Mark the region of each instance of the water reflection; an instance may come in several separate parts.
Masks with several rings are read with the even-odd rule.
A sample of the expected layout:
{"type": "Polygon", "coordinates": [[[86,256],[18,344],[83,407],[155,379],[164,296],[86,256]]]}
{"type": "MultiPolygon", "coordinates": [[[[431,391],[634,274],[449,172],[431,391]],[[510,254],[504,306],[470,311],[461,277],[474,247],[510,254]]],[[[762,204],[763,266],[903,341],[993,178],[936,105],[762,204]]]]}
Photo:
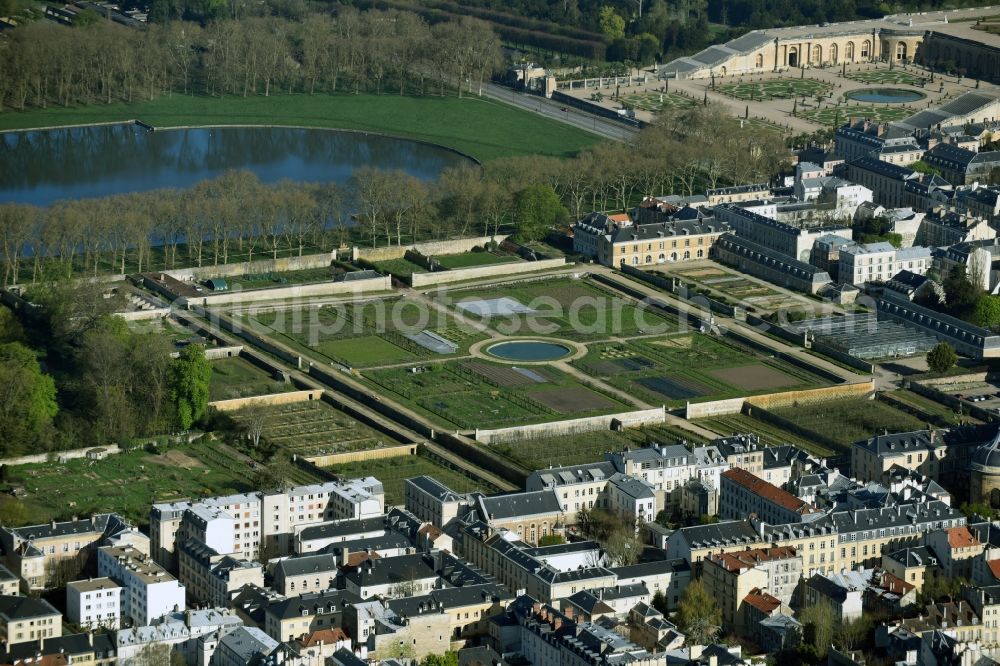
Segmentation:
{"type": "Polygon", "coordinates": [[[443,148],[389,137],[352,132],[287,128],[215,128],[148,131],[134,125],[126,124],[0,134],[0,202],[16,202],[46,205],[60,199],[75,199],[170,187],[186,188],[235,168],[253,171],[263,183],[287,179],[310,182],[346,182],[354,170],[363,166],[401,170],[423,179],[433,179],[445,168],[465,162],[466,158],[443,148]]]}

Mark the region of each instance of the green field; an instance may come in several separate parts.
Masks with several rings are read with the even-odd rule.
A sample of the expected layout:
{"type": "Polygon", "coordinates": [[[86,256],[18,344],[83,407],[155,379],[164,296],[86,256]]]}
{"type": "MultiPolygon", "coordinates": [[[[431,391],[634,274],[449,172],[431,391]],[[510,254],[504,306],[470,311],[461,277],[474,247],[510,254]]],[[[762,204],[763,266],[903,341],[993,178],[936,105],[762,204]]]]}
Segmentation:
{"type": "Polygon", "coordinates": [[[741,100],[758,101],[807,97],[814,97],[818,95],[824,95],[833,87],[828,83],[813,79],[799,79],[784,78],[753,82],[745,82],[729,83],[717,86],[716,90],[721,93],[741,100]]]}
{"type": "Polygon", "coordinates": [[[664,404],[670,407],[679,407],[686,403],[805,388],[824,384],[821,378],[776,359],[762,357],[722,340],[698,333],[662,338],[595,344],[588,346],[588,354],[573,363],[589,375],[609,383],[652,404],[664,404]]]}
{"type": "Polygon", "coordinates": [[[292,454],[306,457],[326,454],[354,452],[395,445],[396,441],[356,420],[325,402],[313,400],[230,412],[233,419],[243,425],[254,422],[259,416],[263,416],[262,438],[270,444],[282,447],[292,454]]]}
{"type": "Polygon", "coordinates": [[[555,121],[541,118],[532,113],[481,98],[344,95],[284,95],[248,97],[164,96],[150,102],[47,109],[0,113],[0,129],[19,129],[120,121],[139,119],[156,127],[220,125],[280,125],[347,129],[387,134],[429,142],[452,148],[482,161],[511,156],[540,154],[559,156],[569,156],[600,141],[597,136],[555,121]]]}
{"type": "Polygon", "coordinates": [[[587,281],[568,278],[556,278],[536,281],[509,284],[491,288],[474,288],[447,292],[448,303],[456,307],[462,303],[503,298],[513,299],[536,312],[514,315],[495,315],[482,318],[484,322],[505,335],[548,336],[580,341],[600,340],[618,336],[633,336],[645,331],[664,333],[676,331],[677,322],[647,309],[638,308],[630,302],[587,281]]]}
{"type": "Polygon", "coordinates": [[[114,511],[139,524],[147,523],[151,503],[185,498],[228,494],[253,490],[249,485],[251,472],[245,465],[212,442],[199,443],[165,449],[159,454],[152,454],[142,449],[111,456],[99,462],[81,459],[16,466],[6,470],[6,481],[23,484],[26,494],[23,499],[30,521],[46,521],[51,517],[67,518],[73,515],[85,516],[100,512],[114,511]]]}
{"type": "Polygon", "coordinates": [[[503,254],[491,252],[469,252],[458,254],[437,256],[433,258],[443,267],[447,269],[457,269],[496,264],[517,262],[521,259],[514,255],[503,254]]]}
{"type": "Polygon", "coordinates": [[[287,384],[275,380],[264,371],[239,356],[211,361],[212,373],[210,385],[210,400],[215,401],[290,391],[292,387],[287,384]]]}
{"type": "Polygon", "coordinates": [[[461,472],[423,455],[415,455],[349,463],[328,468],[332,472],[347,478],[354,478],[368,475],[376,477],[383,484],[386,495],[386,504],[398,505],[404,503],[404,480],[423,475],[431,476],[456,492],[480,491],[488,494],[497,492],[498,489],[473,479],[461,472]]]}
{"type": "Polygon", "coordinates": [[[583,385],[570,376],[553,367],[534,367],[527,371],[516,369],[508,365],[478,359],[457,361],[402,368],[377,369],[363,372],[365,379],[378,389],[388,392],[435,419],[464,429],[505,427],[515,425],[589,416],[624,410],[630,406],[583,385]]]}
{"type": "Polygon", "coordinates": [[[771,410],[772,412],[816,433],[820,433],[836,441],[846,447],[850,447],[854,442],[872,437],[886,430],[891,433],[916,431],[926,428],[926,424],[916,417],[878,401],[863,399],[851,398],[803,405],[794,405],[771,410]]]}
{"type": "Polygon", "coordinates": [[[252,313],[252,324],[255,328],[308,355],[331,362],[360,368],[427,359],[447,358],[450,354],[439,354],[404,336],[430,330],[458,346],[455,353],[464,355],[471,343],[486,338],[483,334],[462,327],[454,317],[435,311],[425,318],[426,312],[419,304],[399,298],[387,298],[318,308],[303,308],[252,313]]]}
{"type": "Polygon", "coordinates": [[[600,431],[536,439],[513,443],[490,445],[491,449],[530,470],[546,469],[550,466],[566,466],[603,460],[605,453],[624,450],[627,446],[633,448],[643,447],[652,442],[671,445],[683,440],[695,445],[701,445],[706,442],[696,435],[672,426],[663,425],[628,429],[621,431],[600,431]]]}
{"type": "Polygon", "coordinates": [[[396,259],[386,260],[375,262],[375,266],[378,271],[384,274],[390,274],[395,277],[407,278],[414,273],[423,273],[428,271],[424,267],[419,265],[404,258],[398,258],[396,259]]]}

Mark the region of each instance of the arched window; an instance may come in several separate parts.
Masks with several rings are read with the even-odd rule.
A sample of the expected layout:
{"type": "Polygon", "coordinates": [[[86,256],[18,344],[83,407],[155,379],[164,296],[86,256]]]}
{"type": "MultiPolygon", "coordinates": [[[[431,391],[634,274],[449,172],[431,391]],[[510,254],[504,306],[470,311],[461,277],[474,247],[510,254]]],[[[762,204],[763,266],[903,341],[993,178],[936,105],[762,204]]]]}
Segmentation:
{"type": "Polygon", "coordinates": [[[871,57],[871,41],[866,39],[862,43],[861,48],[861,52],[860,57],[864,59],[871,57]]]}
{"type": "Polygon", "coordinates": [[[646,255],[645,259],[645,263],[647,264],[651,264],[652,262],[652,256],[650,255],[646,255]]]}
{"type": "Polygon", "coordinates": [[[822,47],[817,44],[812,47],[810,62],[813,64],[818,65],[822,63],[822,47]]]}
{"type": "Polygon", "coordinates": [[[690,259],[690,251],[685,251],[683,255],[683,259],[687,260],[690,259]]]}
{"type": "Polygon", "coordinates": [[[848,62],[853,62],[855,57],[855,46],[853,41],[849,41],[846,45],[845,50],[845,60],[848,62]]]}
{"type": "Polygon", "coordinates": [[[639,261],[637,256],[633,256],[632,259],[632,265],[634,266],[638,265],[639,261]]]}
{"type": "Polygon", "coordinates": [[[764,58],[763,54],[757,54],[755,58],[755,66],[758,70],[763,68],[764,58]]]}
{"type": "Polygon", "coordinates": [[[704,251],[700,249],[698,250],[697,251],[697,258],[703,258],[704,254],[704,251]]]}
{"type": "Polygon", "coordinates": [[[1000,489],[994,489],[990,492],[990,504],[992,508],[1000,508],[1000,489]]]}
{"type": "Polygon", "coordinates": [[[907,46],[905,42],[898,42],[896,48],[896,60],[901,61],[906,60],[907,56],[907,46]]]}
{"type": "Polygon", "coordinates": [[[672,252],[670,256],[670,261],[677,261],[677,254],[676,252],[672,252]]]}
{"type": "Polygon", "coordinates": [[[665,261],[665,255],[662,253],[661,253],[658,258],[658,263],[664,263],[665,261]]]}
{"type": "Polygon", "coordinates": [[[831,63],[836,64],[838,63],[839,49],[837,44],[832,44],[829,51],[829,59],[831,63]]]}
{"type": "Polygon", "coordinates": [[[797,47],[790,47],[788,51],[787,62],[788,67],[797,67],[799,64],[799,56],[797,47]]]}

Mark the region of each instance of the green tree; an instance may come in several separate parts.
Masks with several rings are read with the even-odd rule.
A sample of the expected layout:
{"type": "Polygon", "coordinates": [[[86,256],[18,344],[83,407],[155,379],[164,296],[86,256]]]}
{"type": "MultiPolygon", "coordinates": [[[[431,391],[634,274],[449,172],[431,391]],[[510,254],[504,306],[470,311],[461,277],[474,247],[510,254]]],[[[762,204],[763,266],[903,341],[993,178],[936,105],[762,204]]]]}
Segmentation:
{"type": "Polygon", "coordinates": [[[458,666],[458,653],[450,650],[441,655],[433,654],[426,655],[420,663],[420,666],[458,666]]]}
{"type": "Polygon", "coordinates": [[[206,359],[204,346],[198,345],[188,345],[180,352],[180,356],[172,362],[169,380],[170,395],[175,405],[178,423],[182,429],[188,429],[205,415],[209,399],[209,388],[212,372],[210,362],[206,359]]]}
{"type": "Polygon", "coordinates": [[[978,302],[983,295],[982,290],[976,287],[968,278],[965,266],[960,264],[952,268],[943,285],[946,297],[946,303],[949,313],[960,318],[966,318],[974,311],[978,302]]]}
{"type": "Polygon", "coordinates": [[[290,487],[294,470],[292,462],[285,451],[279,450],[273,455],[268,463],[259,467],[255,479],[255,487],[261,490],[283,490],[290,487]]]}
{"type": "Polygon", "coordinates": [[[669,611],[668,602],[662,590],[657,590],[654,595],[651,601],[651,605],[658,611],[666,616],[669,611]]]}
{"type": "Polygon", "coordinates": [[[907,166],[912,170],[919,173],[930,175],[940,175],[941,173],[940,169],[921,160],[919,160],[907,166]]]}
{"type": "Polygon", "coordinates": [[[8,453],[19,453],[30,449],[38,451],[39,439],[46,437],[58,410],[55,384],[51,376],[43,373],[34,352],[20,343],[12,342],[0,345],[0,449],[8,453]]]}
{"type": "Polygon", "coordinates": [[[958,357],[951,345],[946,342],[938,342],[927,355],[927,362],[930,370],[937,373],[941,373],[945,372],[955,365],[958,357]]]}
{"type": "Polygon", "coordinates": [[[803,649],[815,660],[824,659],[831,645],[837,625],[836,618],[831,607],[825,603],[817,603],[803,609],[799,616],[799,620],[803,626],[803,649]]]}
{"type": "Polygon", "coordinates": [[[608,39],[613,40],[625,37],[625,21],[615,10],[612,6],[605,5],[601,7],[599,14],[599,23],[601,31],[608,39]]]}
{"type": "Polygon", "coordinates": [[[985,504],[981,503],[964,503],[960,506],[960,510],[967,518],[971,518],[974,516],[979,516],[983,518],[990,519],[994,516],[995,512],[992,508],[985,504]]]}
{"type": "Polygon", "coordinates": [[[992,295],[984,295],[979,298],[974,307],[970,318],[970,322],[976,325],[993,330],[1000,326],[1000,296],[992,295]]]}
{"type": "Polygon", "coordinates": [[[558,196],[550,186],[542,184],[533,184],[522,190],[517,194],[515,204],[517,237],[519,241],[527,242],[541,240],[552,226],[569,222],[569,212],[563,205],[558,196]]]}
{"type": "Polygon", "coordinates": [[[719,633],[722,619],[720,610],[715,599],[711,596],[703,581],[699,579],[689,582],[680,598],[676,619],[678,626],[691,644],[700,645],[705,645],[711,642],[719,633]]]}
{"type": "Polygon", "coordinates": [[[549,534],[542,536],[539,540],[539,546],[545,546],[560,545],[565,543],[565,539],[561,535],[557,534],[549,534]]]}

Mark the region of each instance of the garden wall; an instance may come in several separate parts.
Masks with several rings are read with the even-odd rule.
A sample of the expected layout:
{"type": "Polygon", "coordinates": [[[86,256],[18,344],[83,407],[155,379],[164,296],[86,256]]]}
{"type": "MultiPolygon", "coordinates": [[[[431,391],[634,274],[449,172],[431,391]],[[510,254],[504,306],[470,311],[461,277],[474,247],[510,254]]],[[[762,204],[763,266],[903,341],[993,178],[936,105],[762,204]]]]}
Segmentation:
{"type": "MultiPolygon", "coordinates": [[[[953,395],[943,392],[928,384],[933,380],[929,380],[925,382],[911,382],[908,388],[915,393],[955,409],[960,407],[964,412],[989,424],[997,420],[998,415],[965,400],[960,399],[953,395]]],[[[963,375],[958,377],[965,378],[979,376],[985,377],[986,373],[979,373],[975,375],[963,375]]]]}
{"type": "Polygon", "coordinates": [[[687,402],[685,413],[685,419],[691,419],[704,418],[736,414],[741,413],[746,397],[735,398],[704,402],[696,403],[687,402]]]}
{"type": "Polygon", "coordinates": [[[209,406],[223,412],[234,411],[253,406],[274,406],[320,399],[323,392],[321,389],[315,389],[271,394],[215,401],[209,403],[209,406]]]}
{"type": "Polygon", "coordinates": [[[27,464],[43,463],[48,462],[51,457],[61,462],[63,461],[82,458],[86,457],[88,451],[98,448],[104,449],[104,456],[118,454],[122,452],[120,448],[117,444],[110,444],[97,447],[91,447],[46,453],[22,456],[13,458],[0,459],[0,466],[13,466],[27,464]]]}
{"type": "MultiPolygon", "coordinates": [[[[241,355],[244,349],[243,345],[231,345],[233,346],[228,346],[208,348],[205,349],[204,353],[206,360],[215,360],[224,358],[228,358],[241,355]]],[[[177,354],[179,357],[179,351],[177,354]]]]}
{"type": "Polygon", "coordinates": [[[184,281],[206,279],[217,277],[227,277],[293,271],[328,267],[336,258],[336,252],[306,255],[301,257],[287,257],[275,259],[264,259],[252,261],[160,271],[178,280],[184,281]]]}
{"type": "Polygon", "coordinates": [[[392,287],[389,275],[368,279],[337,282],[331,281],[309,284],[250,290],[232,290],[189,298],[177,298],[178,304],[183,305],[192,302],[204,307],[234,304],[244,304],[253,302],[351,294],[359,294],[367,292],[389,291],[392,287]]]}
{"type": "Polygon", "coordinates": [[[813,340],[811,344],[812,350],[818,353],[826,356],[852,368],[859,370],[868,374],[874,374],[874,365],[871,363],[842,351],[826,344],[813,340]]]}
{"type": "Polygon", "coordinates": [[[410,277],[410,283],[412,287],[417,288],[489,277],[499,277],[563,267],[566,263],[564,258],[558,258],[528,262],[492,264],[482,266],[427,273],[413,273],[410,277]]]}
{"type": "Polygon", "coordinates": [[[664,407],[591,417],[489,430],[476,430],[475,439],[485,444],[506,443],[513,443],[526,440],[604,430],[611,430],[613,426],[633,427],[651,424],[661,424],[665,422],[666,412],[664,407]]]}
{"type": "Polygon", "coordinates": [[[352,260],[361,259],[371,262],[402,258],[408,250],[414,250],[425,256],[433,256],[468,252],[475,247],[481,247],[492,241],[501,242],[505,239],[507,235],[499,235],[492,237],[488,236],[403,245],[391,246],[379,248],[364,248],[356,247],[352,248],[352,260]]]}
{"type": "Polygon", "coordinates": [[[455,435],[445,432],[437,432],[434,442],[460,459],[466,460],[479,467],[490,471],[519,488],[523,488],[527,478],[531,471],[481,445],[460,435],[455,435]]]}
{"type": "Polygon", "coordinates": [[[412,444],[404,445],[374,448],[361,451],[348,452],[313,456],[299,456],[318,467],[330,467],[334,465],[414,455],[417,453],[417,444],[412,444]]]}
{"type": "Polygon", "coordinates": [[[835,452],[844,452],[844,445],[823,434],[804,427],[797,423],[777,415],[762,407],[747,405],[747,414],[799,436],[809,441],[813,441],[821,444],[835,452]]]}

